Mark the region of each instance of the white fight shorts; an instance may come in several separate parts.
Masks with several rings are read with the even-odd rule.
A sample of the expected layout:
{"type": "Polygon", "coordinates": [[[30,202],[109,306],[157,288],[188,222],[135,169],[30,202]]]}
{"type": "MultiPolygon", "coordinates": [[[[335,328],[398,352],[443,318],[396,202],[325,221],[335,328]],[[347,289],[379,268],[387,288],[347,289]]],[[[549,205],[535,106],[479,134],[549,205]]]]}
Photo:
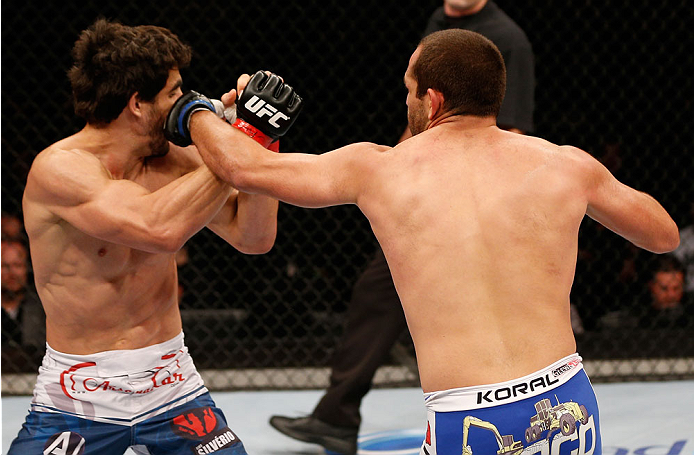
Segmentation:
{"type": "Polygon", "coordinates": [[[183,341],[184,337],[182,333],[172,339],[159,344],[139,349],[106,351],[87,355],[74,355],[58,352],[48,346],[39,373],[31,405],[31,411],[61,413],[100,422],[124,425],[133,425],[190,401],[207,392],[202,380],[183,341]]]}

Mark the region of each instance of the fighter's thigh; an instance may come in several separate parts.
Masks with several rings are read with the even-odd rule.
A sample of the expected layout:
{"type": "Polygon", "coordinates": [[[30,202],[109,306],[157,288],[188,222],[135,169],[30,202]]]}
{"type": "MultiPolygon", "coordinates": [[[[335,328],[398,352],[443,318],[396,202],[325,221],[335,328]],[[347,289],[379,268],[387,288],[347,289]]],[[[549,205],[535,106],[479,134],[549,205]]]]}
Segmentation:
{"type": "Polygon", "coordinates": [[[129,445],[130,427],[101,423],[57,413],[35,412],[30,412],[17,437],[12,443],[8,455],[40,454],[49,455],[67,454],[82,455],[122,455],[129,445]]]}
{"type": "Polygon", "coordinates": [[[246,451],[240,439],[228,426],[223,412],[214,403],[208,393],[190,402],[161,414],[136,425],[135,430],[135,443],[146,447],[151,455],[182,455],[214,453],[216,455],[246,455],[246,451]]]}

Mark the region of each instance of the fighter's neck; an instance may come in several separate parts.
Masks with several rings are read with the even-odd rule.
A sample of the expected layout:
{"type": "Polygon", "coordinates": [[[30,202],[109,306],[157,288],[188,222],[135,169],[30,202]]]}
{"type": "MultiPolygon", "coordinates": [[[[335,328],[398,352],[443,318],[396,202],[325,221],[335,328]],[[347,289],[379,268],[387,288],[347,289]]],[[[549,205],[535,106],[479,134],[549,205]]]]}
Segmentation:
{"type": "Polygon", "coordinates": [[[493,117],[481,117],[465,115],[443,115],[433,120],[427,127],[428,130],[445,125],[454,125],[459,128],[466,129],[475,129],[493,126],[496,126],[496,119],[493,117]]]}
{"type": "Polygon", "coordinates": [[[114,178],[129,178],[138,173],[144,164],[145,160],[151,153],[149,146],[145,138],[136,136],[132,131],[115,126],[97,127],[87,124],[75,137],[80,147],[98,157],[114,178]]]}

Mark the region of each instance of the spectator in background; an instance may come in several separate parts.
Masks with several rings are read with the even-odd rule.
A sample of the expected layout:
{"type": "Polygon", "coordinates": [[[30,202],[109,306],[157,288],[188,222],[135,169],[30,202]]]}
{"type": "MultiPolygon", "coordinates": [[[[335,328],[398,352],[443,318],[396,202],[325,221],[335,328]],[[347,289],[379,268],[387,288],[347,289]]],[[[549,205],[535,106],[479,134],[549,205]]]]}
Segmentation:
{"type": "MultiPolygon", "coordinates": [[[[280,432],[295,439],[319,444],[329,450],[344,454],[356,453],[358,429],[361,423],[360,404],[370,389],[376,371],[387,358],[395,343],[406,330],[406,320],[383,253],[379,247],[373,258],[355,284],[347,310],[345,332],[333,355],[330,386],[310,416],[297,418],[273,416],[269,423],[280,432]]],[[[519,133],[533,131],[534,87],[534,59],[531,44],[523,30],[491,0],[445,0],[442,6],[436,9],[429,19],[423,35],[446,29],[457,28],[474,31],[490,39],[499,49],[504,59],[507,72],[507,82],[505,96],[497,121],[499,127],[519,133]]],[[[410,129],[406,128],[399,142],[411,137],[410,129]]]]}
{"type": "Polygon", "coordinates": [[[691,327],[694,320],[694,305],[692,305],[692,295],[685,293],[684,289],[685,277],[685,271],[680,261],[673,254],[669,254],[653,258],[651,270],[647,284],[648,290],[648,301],[639,322],[641,328],[661,329],[682,328],[691,327]]]}
{"type": "Polygon", "coordinates": [[[628,242],[592,219],[584,219],[579,232],[579,247],[576,270],[576,279],[571,291],[571,306],[577,310],[586,331],[594,331],[600,323],[612,326],[612,320],[624,311],[626,307],[631,308],[634,301],[640,297],[639,278],[641,271],[642,254],[628,242]]]}
{"type": "Polygon", "coordinates": [[[2,310],[2,347],[4,352],[7,348],[15,349],[28,347],[41,348],[45,345],[45,317],[40,302],[29,277],[29,263],[27,250],[24,244],[17,240],[2,240],[0,249],[2,270],[1,288],[2,310]]]}
{"type": "Polygon", "coordinates": [[[10,214],[6,213],[2,213],[1,220],[1,236],[2,240],[10,239],[15,240],[21,240],[25,239],[25,234],[23,224],[20,218],[15,215],[10,214]]]}

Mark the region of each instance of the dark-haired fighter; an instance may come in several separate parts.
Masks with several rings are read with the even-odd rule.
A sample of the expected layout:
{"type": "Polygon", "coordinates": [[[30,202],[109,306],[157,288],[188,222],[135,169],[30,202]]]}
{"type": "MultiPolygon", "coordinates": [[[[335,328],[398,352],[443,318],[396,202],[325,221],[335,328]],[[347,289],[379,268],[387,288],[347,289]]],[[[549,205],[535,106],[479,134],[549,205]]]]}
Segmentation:
{"type": "MultiPolygon", "coordinates": [[[[175,254],[190,237],[206,226],[240,251],[249,254],[265,253],[274,245],[278,201],[264,196],[241,193],[213,174],[202,162],[195,148],[172,145],[164,134],[165,119],[173,104],[182,97],[180,69],[188,65],[192,51],[167,29],[151,26],[130,27],[101,20],[82,33],[73,50],[75,61],[69,74],[73,89],[76,113],[87,120],[83,130],[48,147],[36,157],[29,174],[23,198],[24,218],[29,239],[37,289],[46,313],[47,350],[35,389],[30,412],[9,454],[44,454],[122,455],[130,446],[138,454],[186,454],[195,453],[246,454],[244,446],[228,427],[222,411],[215,406],[184,344],[177,294],[175,254]]],[[[234,103],[234,90],[225,96],[228,104],[234,103]]],[[[244,130],[255,134],[249,125],[244,130]]]]}
{"type": "Polygon", "coordinates": [[[428,427],[421,451],[425,454],[556,453],[601,454],[598,410],[595,396],[577,352],[569,317],[569,294],[575,270],[578,229],[586,214],[640,247],[655,252],[669,252],[679,244],[678,228],[663,207],[650,196],[619,183],[599,162],[581,150],[501,130],[495,123],[505,86],[505,66],[498,49],[482,35],[462,30],[446,30],[426,36],[414,52],[405,73],[409,126],[414,136],[392,148],[359,142],[321,155],[269,153],[205,113],[191,116],[190,132],[207,165],[225,180],[244,191],[266,195],[307,208],[355,203],[366,215],[388,261],[416,349],[421,381],[428,413],[428,427]]]}

